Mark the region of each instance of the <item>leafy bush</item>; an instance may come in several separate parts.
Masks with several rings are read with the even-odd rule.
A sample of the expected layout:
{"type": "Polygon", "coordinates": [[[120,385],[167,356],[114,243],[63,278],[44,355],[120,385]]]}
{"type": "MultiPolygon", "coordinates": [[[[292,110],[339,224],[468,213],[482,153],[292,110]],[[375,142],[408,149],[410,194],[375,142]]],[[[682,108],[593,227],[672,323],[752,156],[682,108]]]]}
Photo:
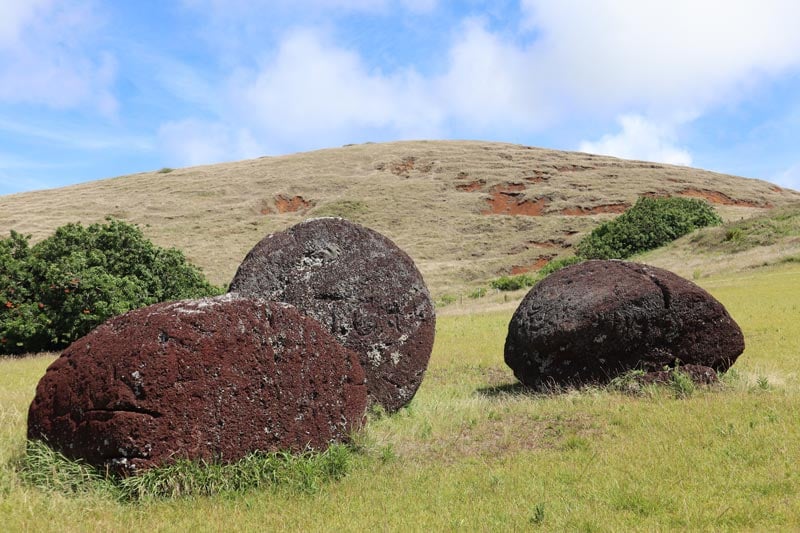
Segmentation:
{"type": "Polygon", "coordinates": [[[478,299],[483,297],[486,295],[487,289],[484,287],[479,287],[474,290],[467,294],[470,299],[478,299]]]}
{"type": "Polygon", "coordinates": [[[722,221],[709,204],[701,200],[684,198],[645,198],[639,199],[633,207],[615,219],[600,225],[578,243],[576,254],[586,259],[623,259],[635,254],[659,247],[699,228],[711,225],[720,225],[722,221]]]}
{"type": "Polygon", "coordinates": [[[582,262],[586,259],[579,256],[570,256],[552,260],[539,270],[538,274],[539,278],[543,278],[559,270],[568,266],[582,262]]]}
{"type": "Polygon", "coordinates": [[[181,251],[157,247],[148,241],[137,227],[118,220],[108,219],[106,224],[94,224],[86,228],[80,224],[68,224],[57,229],[53,235],[32,247],[28,237],[12,231],[8,239],[0,240],[0,355],[61,349],[109,318],[135,308],[163,301],[214,295],[223,291],[207,282],[199,269],[187,263],[181,251]]]}
{"type": "Polygon", "coordinates": [[[491,281],[490,284],[492,288],[502,291],[512,291],[533,286],[538,280],[537,278],[528,274],[520,274],[513,276],[503,276],[491,281]]]}

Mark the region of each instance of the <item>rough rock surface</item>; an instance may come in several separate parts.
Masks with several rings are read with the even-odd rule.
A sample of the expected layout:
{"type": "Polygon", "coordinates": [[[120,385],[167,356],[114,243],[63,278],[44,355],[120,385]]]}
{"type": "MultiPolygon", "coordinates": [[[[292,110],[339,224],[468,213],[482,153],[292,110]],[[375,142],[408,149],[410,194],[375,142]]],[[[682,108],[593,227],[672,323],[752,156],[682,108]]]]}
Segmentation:
{"type": "Polygon", "coordinates": [[[523,300],[511,320],[505,346],[505,361],[524,385],[539,388],[552,384],[563,385],[608,381],[620,373],[635,368],[647,371],[659,371],[674,364],[707,366],[718,372],[727,370],[745,348],[741,330],[720,303],[700,287],[666,270],[624,261],[587,261],[556,272],[535,285],[523,300]]]}
{"type": "Polygon", "coordinates": [[[68,347],[40,380],[28,417],[28,438],[45,440],[71,458],[81,458],[94,465],[127,474],[182,458],[232,462],[253,451],[324,449],[330,442],[346,440],[351,430],[361,426],[366,406],[364,375],[356,353],[345,348],[317,323],[288,304],[260,302],[232,295],[213,298],[158,304],[111,319],[68,347]]]}
{"type": "Polygon", "coordinates": [[[290,303],[318,320],[344,345],[358,352],[366,373],[369,402],[380,404],[391,413],[411,401],[420,384],[429,360],[434,339],[435,319],[433,304],[422,277],[410,257],[387,238],[372,230],[339,218],[319,218],[309,220],[278,233],[268,235],[250,251],[240,266],[229,289],[247,296],[290,303]]]}

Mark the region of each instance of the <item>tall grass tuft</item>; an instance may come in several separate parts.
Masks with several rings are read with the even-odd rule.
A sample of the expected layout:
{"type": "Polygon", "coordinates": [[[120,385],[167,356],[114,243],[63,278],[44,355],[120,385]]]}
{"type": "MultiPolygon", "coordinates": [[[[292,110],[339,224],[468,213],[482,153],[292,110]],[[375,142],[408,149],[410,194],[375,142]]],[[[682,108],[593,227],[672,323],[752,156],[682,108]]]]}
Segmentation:
{"type": "Polygon", "coordinates": [[[180,460],[170,465],[149,469],[136,476],[118,477],[100,471],[82,462],[69,459],[40,441],[29,441],[24,457],[18,462],[18,472],[21,480],[39,488],[69,494],[82,494],[90,492],[106,492],[123,501],[133,501],[246,492],[251,490],[269,488],[285,488],[293,492],[316,493],[327,483],[339,480],[350,471],[353,461],[353,450],[344,445],[333,445],[323,452],[308,451],[297,455],[286,452],[267,453],[259,452],[251,453],[235,463],[225,464],[201,461],[180,460]]]}
{"type": "Polygon", "coordinates": [[[70,460],[59,452],[54,450],[41,440],[28,441],[24,455],[19,460],[16,465],[21,481],[43,489],[69,494],[81,494],[101,490],[105,491],[110,488],[108,478],[96,469],[82,461],[70,460]]]}

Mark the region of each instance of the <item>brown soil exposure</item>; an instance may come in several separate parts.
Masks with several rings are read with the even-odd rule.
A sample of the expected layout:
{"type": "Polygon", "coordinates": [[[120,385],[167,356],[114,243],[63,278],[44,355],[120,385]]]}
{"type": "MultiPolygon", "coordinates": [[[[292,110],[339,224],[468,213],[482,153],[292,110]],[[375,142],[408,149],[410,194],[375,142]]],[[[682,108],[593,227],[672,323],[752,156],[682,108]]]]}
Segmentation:
{"type": "Polygon", "coordinates": [[[609,204],[592,207],[581,207],[583,206],[563,209],[557,214],[569,216],[587,216],[608,213],[622,213],[628,209],[631,205],[624,203],[620,203],[616,204],[609,204]]]}
{"type": "Polygon", "coordinates": [[[126,475],[181,459],[232,462],[254,451],[324,449],[334,441],[344,441],[362,424],[366,406],[364,372],[355,353],[343,347],[315,321],[287,304],[255,301],[230,294],[214,298],[157,304],[111,319],[68,347],[50,367],[40,381],[28,415],[28,438],[44,440],[67,456],[126,475]]]}
{"type": "Polygon", "coordinates": [[[761,203],[753,201],[740,200],[736,200],[723,193],[717,191],[696,189],[685,189],[679,192],[680,196],[685,196],[704,199],[712,203],[724,205],[727,205],[743,207],[753,207],[770,208],[773,206],[769,203],[761,203]]]}
{"type": "Polygon", "coordinates": [[[456,188],[461,191],[468,192],[473,192],[477,191],[481,189],[485,186],[485,180],[476,180],[471,182],[459,184],[456,185],[456,188]]]}
{"type": "Polygon", "coordinates": [[[288,197],[283,195],[279,195],[275,197],[275,207],[278,213],[283,214],[309,210],[314,204],[311,202],[306,200],[301,196],[288,197]]]}
{"type": "Polygon", "coordinates": [[[435,320],[433,304],[422,277],[410,257],[387,238],[372,230],[339,218],[316,218],[264,237],[247,255],[231,283],[230,290],[253,297],[290,303],[316,319],[342,343],[357,352],[366,372],[369,401],[382,405],[387,411],[395,411],[410,402],[421,382],[433,347],[435,320]]]}
{"type": "Polygon", "coordinates": [[[536,200],[525,199],[522,192],[526,188],[524,184],[514,183],[507,183],[494,186],[490,189],[491,197],[486,200],[489,207],[480,213],[485,214],[521,215],[530,216],[542,216],[544,210],[547,206],[548,202],[548,198],[540,198],[536,200]]]}
{"type": "Polygon", "coordinates": [[[659,371],[679,364],[707,366],[718,372],[727,370],[744,350],[744,340],[741,330],[722,305],[703,289],[663,269],[622,261],[587,261],[555,272],[533,287],[518,307],[510,323],[505,346],[505,362],[524,385],[540,389],[552,384],[575,385],[590,382],[605,382],[628,370],[638,368],[648,371],[659,371]]]}
{"type": "Polygon", "coordinates": [[[551,255],[539,257],[533,264],[525,266],[513,266],[511,270],[511,275],[517,275],[539,270],[549,263],[555,256],[551,255]]]}
{"type": "Polygon", "coordinates": [[[416,158],[411,156],[403,158],[402,160],[390,164],[390,170],[393,174],[398,175],[405,175],[416,167],[415,166],[416,158]]]}

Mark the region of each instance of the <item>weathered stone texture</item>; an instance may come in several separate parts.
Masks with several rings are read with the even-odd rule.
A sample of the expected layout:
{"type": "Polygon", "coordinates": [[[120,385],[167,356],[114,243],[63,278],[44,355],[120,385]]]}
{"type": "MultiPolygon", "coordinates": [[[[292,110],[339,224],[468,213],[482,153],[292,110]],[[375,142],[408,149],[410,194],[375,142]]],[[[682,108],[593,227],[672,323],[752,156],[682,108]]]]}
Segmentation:
{"type": "Polygon", "coordinates": [[[339,218],[320,218],[310,220],[264,238],[248,253],[231,283],[230,290],[248,296],[290,303],[319,321],[341,342],[358,353],[366,374],[370,401],[381,405],[388,411],[395,411],[409,402],[419,387],[429,360],[434,339],[435,319],[433,304],[422,277],[410,257],[384,236],[372,230],[339,218]]]}
{"type": "Polygon", "coordinates": [[[511,320],[505,346],[505,360],[523,384],[538,388],[552,384],[565,385],[608,381],[620,373],[635,368],[653,372],[677,364],[707,366],[718,372],[727,370],[745,348],[741,330],[720,303],[700,287],[663,269],[624,261],[587,261],[556,272],[535,285],[523,300],[511,320]]]}
{"type": "Polygon", "coordinates": [[[41,378],[28,416],[28,438],[42,439],[71,458],[81,458],[94,465],[127,474],[182,458],[232,462],[253,451],[324,449],[333,441],[346,441],[351,431],[361,426],[366,406],[365,376],[355,353],[343,347],[315,321],[286,304],[261,302],[234,295],[154,305],[111,319],[68,347],[41,378]]]}

